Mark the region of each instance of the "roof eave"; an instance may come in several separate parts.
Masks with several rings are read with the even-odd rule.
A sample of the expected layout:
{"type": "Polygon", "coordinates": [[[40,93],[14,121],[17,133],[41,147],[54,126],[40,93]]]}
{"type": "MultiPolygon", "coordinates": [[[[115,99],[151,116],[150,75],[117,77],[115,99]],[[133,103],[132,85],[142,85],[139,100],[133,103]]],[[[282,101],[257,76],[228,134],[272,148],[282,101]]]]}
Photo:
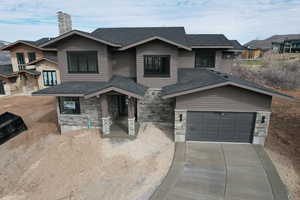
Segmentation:
{"type": "Polygon", "coordinates": [[[115,87],[109,87],[107,88],[98,90],[100,91],[93,92],[89,94],[87,94],[83,97],[86,99],[96,96],[98,96],[105,93],[113,91],[119,92],[119,93],[127,95],[131,97],[133,97],[139,99],[143,99],[143,96],[139,95],[123,89],[115,87]]]}
{"type": "Polygon", "coordinates": [[[27,66],[37,64],[39,62],[43,61],[43,60],[56,64],[57,64],[59,63],[52,60],[45,58],[41,58],[39,59],[26,64],[27,66]]]}
{"type": "Polygon", "coordinates": [[[192,49],[207,48],[205,49],[210,48],[217,48],[226,49],[230,49],[235,48],[233,46],[229,46],[228,44],[228,46],[224,45],[225,46],[221,45],[192,45],[191,47],[192,49]]]}
{"type": "Polygon", "coordinates": [[[269,92],[255,88],[235,83],[231,81],[226,81],[226,82],[210,85],[205,87],[197,88],[180,92],[168,94],[162,97],[164,99],[166,99],[184,95],[202,91],[219,87],[230,85],[238,87],[249,90],[255,92],[263,94],[270,96],[273,96],[285,99],[292,101],[296,99],[295,98],[290,96],[282,95],[270,92],[269,92]]]}
{"type": "Polygon", "coordinates": [[[161,37],[155,36],[153,37],[151,37],[140,41],[123,47],[119,48],[120,51],[122,51],[139,45],[144,44],[148,42],[150,42],[157,39],[162,41],[184,49],[189,51],[193,50],[190,47],[183,45],[177,43],[161,37]]]}
{"type": "Polygon", "coordinates": [[[41,47],[45,47],[49,45],[57,42],[63,39],[76,34],[77,35],[93,40],[110,46],[117,47],[121,47],[121,45],[111,43],[107,41],[99,39],[90,35],[84,34],[76,30],[72,30],[74,31],[71,31],[56,38],[47,42],[42,45],[41,46],[41,47]]]}
{"type": "Polygon", "coordinates": [[[64,97],[82,97],[85,95],[83,94],[73,94],[57,93],[48,93],[50,94],[42,93],[35,92],[30,95],[35,96],[54,96],[61,97],[59,96],[64,97]]]}
{"type": "Polygon", "coordinates": [[[0,48],[0,51],[8,51],[16,45],[21,44],[29,46],[40,50],[45,50],[43,49],[38,46],[28,43],[27,42],[18,40],[18,41],[15,42],[7,45],[0,48]]]}

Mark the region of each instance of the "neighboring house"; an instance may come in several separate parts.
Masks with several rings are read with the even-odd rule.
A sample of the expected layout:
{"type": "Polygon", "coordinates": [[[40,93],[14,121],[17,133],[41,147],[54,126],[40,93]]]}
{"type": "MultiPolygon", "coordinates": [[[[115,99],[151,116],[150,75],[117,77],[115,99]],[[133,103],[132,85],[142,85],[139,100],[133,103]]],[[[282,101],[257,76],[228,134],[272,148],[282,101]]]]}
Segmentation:
{"type": "Polygon", "coordinates": [[[253,40],[243,45],[248,49],[242,54],[242,58],[249,59],[255,59],[260,57],[266,52],[271,50],[276,53],[294,53],[299,52],[300,46],[300,34],[290,34],[286,35],[275,35],[268,38],[264,40],[253,40]]]}
{"type": "Polygon", "coordinates": [[[42,38],[36,41],[28,41],[20,40],[9,44],[1,48],[2,51],[9,51],[11,59],[11,68],[10,70],[11,74],[5,74],[1,73],[3,66],[0,65],[0,76],[6,75],[7,76],[14,75],[13,81],[6,81],[9,79],[4,80],[2,79],[2,85],[8,83],[5,87],[5,94],[8,95],[20,93],[30,94],[32,92],[50,86],[56,85],[60,82],[57,64],[56,54],[56,50],[50,49],[46,49],[39,47],[44,43],[50,40],[50,38],[42,38]]]}
{"type": "Polygon", "coordinates": [[[223,52],[235,47],[223,34],[186,34],[184,27],[142,27],[140,28],[100,28],[90,33],[74,30],[65,33],[41,45],[40,48],[57,50],[57,59],[61,80],[61,84],[34,92],[33,96],[56,96],[58,119],[62,134],[72,130],[88,128],[100,128],[104,137],[125,132],[132,136],[136,135],[140,123],[163,123],[175,125],[175,141],[197,140],[204,141],[216,141],[258,143],[263,144],[267,134],[271,111],[272,96],[293,99],[288,96],[256,84],[222,73],[223,61],[223,52]]]}

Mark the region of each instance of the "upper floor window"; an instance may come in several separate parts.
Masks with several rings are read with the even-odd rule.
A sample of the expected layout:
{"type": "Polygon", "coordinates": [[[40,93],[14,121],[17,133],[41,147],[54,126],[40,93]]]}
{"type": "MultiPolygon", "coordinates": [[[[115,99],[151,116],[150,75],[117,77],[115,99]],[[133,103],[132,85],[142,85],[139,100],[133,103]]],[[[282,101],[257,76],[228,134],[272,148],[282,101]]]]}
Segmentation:
{"type": "Polygon", "coordinates": [[[43,78],[44,86],[53,86],[57,85],[57,82],[56,71],[43,71],[43,78]]]}
{"type": "Polygon", "coordinates": [[[34,52],[30,52],[29,51],[28,56],[29,63],[36,60],[36,53],[34,52]]]}
{"type": "Polygon", "coordinates": [[[215,51],[196,51],[195,56],[195,68],[214,68],[215,66],[215,51]]]}
{"type": "Polygon", "coordinates": [[[169,77],[170,75],[170,56],[168,55],[145,55],[144,58],[144,76],[147,77],[169,77]]]}
{"type": "Polygon", "coordinates": [[[17,61],[19,70],[21,70],[25,69],[25,65],[26,67],[25,62],[24,53],[16,53],[17,61]]]}
{"type": "Polygon", "coordinates": [[[67,52],[68,62],[68,72],[71,73],[98,73],[98,65],[97,52],[95,51],[69,51],[71,52],[67,52]]]}

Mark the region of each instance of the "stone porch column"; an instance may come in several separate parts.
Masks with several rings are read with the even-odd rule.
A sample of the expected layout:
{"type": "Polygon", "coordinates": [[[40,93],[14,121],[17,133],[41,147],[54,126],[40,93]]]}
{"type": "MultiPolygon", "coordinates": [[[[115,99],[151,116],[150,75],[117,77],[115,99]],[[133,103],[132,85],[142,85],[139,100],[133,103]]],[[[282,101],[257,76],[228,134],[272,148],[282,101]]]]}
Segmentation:
{"type": "Polygon", "coordinates": [[[271,112],[267,111],[258,111],[256,115],[255,127],[253,140],[253,144],[259,144],[264,145],[266,137],[267,137],[269,125],[271,112]]]}
{"type": "Polygon", "coordinates": [[[186,139],[186,129],[187,123],[186,125],[187,112],[188,111],[184,110],[175,109],[175,116],[174,133],[174,138],[175,142],[184,142],[186,139]]]}
{"type": "Polygon", "coordinates": [[[100,95],[100,102],[102,117],[102,131],[104,135],[106,135],[110,133],[111,120],[109,115],[108,106],[108,99],[106,94],[102,94],[104,95],[100,95]]]}
{"type": "Polygon", "coordinates": [[[136,135],[135,134],[135,99],[132,97],[128,97],[128,134],[132,136],[136,135]]]}

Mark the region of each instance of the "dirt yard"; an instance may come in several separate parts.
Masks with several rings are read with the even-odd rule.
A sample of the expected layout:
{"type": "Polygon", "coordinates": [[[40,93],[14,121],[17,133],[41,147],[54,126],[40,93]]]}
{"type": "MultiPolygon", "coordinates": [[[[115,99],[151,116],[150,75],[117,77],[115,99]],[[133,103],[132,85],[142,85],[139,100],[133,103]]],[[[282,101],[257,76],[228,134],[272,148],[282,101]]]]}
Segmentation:
{"type": "MultiPolygon", "coordinates": [[[[295,101],[291,102],[284,100],[274,98],[272,106],[272,114],[269,132],[266,143],[266,148],[271,158],[274,162],[277,169],[282,179],[287,186],[293,200],[300,200],[300,100],[295,101]]],[[[282,91],[300,99],[300,91],[292,92],[282,91]]]]}
{"type": "Polygon", "coordinates": [[[56,123],[56,113],[53,98],[45,97],[14,96],[0,98],[0,112],[9,111],[21,115],[30,129],[19,135],[8,142],[0,146],[1,155],[0,160],[0,200],[116,200],[146,200],[160,183],[166,174],[172,161],[174,150],[174,144],[172,140],[172,129],[150,125],[142,127],[137,139],[132,141],[125,139],[102,139],[96,130],[74,132],[74,137],[59,135],[56,123]]]}

